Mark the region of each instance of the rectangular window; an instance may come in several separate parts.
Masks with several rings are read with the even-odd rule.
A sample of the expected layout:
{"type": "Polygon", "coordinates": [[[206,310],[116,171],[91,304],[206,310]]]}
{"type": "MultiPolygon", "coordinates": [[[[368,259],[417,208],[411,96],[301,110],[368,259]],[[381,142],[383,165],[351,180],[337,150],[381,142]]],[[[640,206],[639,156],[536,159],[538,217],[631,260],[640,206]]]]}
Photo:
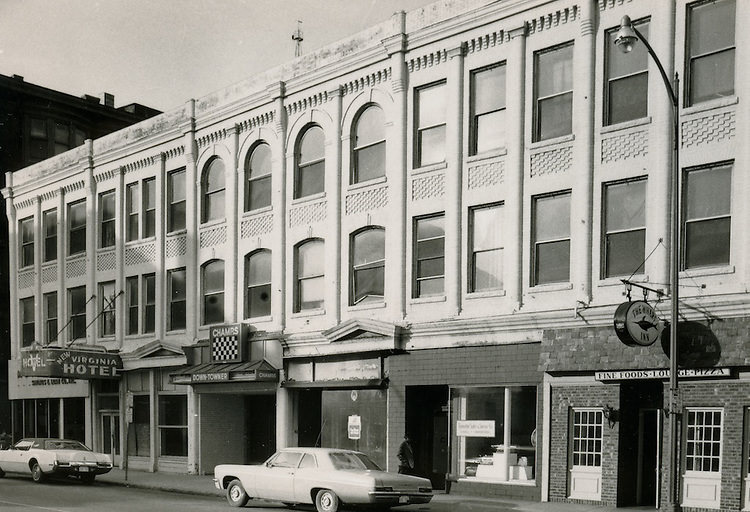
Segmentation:
{"type": "Polygon", "coordinates": [[[570,191],[533,198],[533,268],[532,285],[536,285],[569,281],[570,269],[570,191]]]}
{"type": "Polygon", "coordinates": [[[150,397],[146,394],[133,395],[133,420],[131,429],[128,438],[128,453],[138,457],[150,457],[151,436],[150,431],[150,397]]]}
{"type": "Polygon", "coordinates": [[[645,244],[646,222],[645,217],[646,195],[646,179],[640,179],[604,185],[603,214],[603,226],[604,232],[603,241],[602,273],[603,277],[624,276],[630,276],[642,269],[645,257],[645,244]]]}
{"type": "Polygon", "coordinates": [[[474,155],[487,151],[504,147],[506,143],[505,118],[506,102],[506,64],[502,63],[491,67],[471,72],[471,127],[470,154],[474,155]]]}
{"type": "Polygon", "coordinates": [[[168,270],[167,279],[169,307],[168,326],[168,330],[178,330],[185,329],[186,323],[186,272],[185,268],[168,270]]]}
{"type": "Polygon", "coordinates": [[[35,162],[46,159],[49,155],[49,148],[47,127],[44,119],[31,118],[29,121],[29,159],[33,162],[35,162]]]}
{"type": "Polygon", "coordinates": [[[116,225],[115,216],[115,191],[110,191],[99,195],[99,201],[101,230],[100,237],[100,247],[104,248],[115,246],[115,229],[116,225]]]}
{"type": "Polygon", "coordinates": [[[45,343],[49,344],[57,341],[58,327],[58,315],[57,292],[51,292],[43,295],[44,321],[45,330],[44,337],[45,343]]]}
{"type": "Polygon", "coordinates": [[[28,297],[20,300],[22,346],[24,347],[31,346],[35,340],[35,316],[34,297],[28,297]]]}
{"type": "Polygon", "coordinates": [[[445,81],[416,89],[415,94],[416,143],[415,168],[445,161],[446,116],[447,117],[446,105],[445,81]]]}
{"type": "Polygon", "coordinates": [[[129,241],[137,240],[139,237],[139,222],[140,202],[139,183],[135,182],[127,185],[126,190],[126,209],[127,213],[126,236],[126,240],[129,241]]]}
{"type": "Polygon", "coordinates": [[[434,216],[415,219],[414,234],[414,271],[413,298],[437,295],[442,295],[444,291],[444,257],[445,247],[444,214],[434,216]]]}
{"type": "Polygon", "coordinates": [[[68,326],[69,338],[71,342],[77,339],[86,338],[86,290],[84,286],[68,289],[68,305],[70,318],[70,322],[68,326]]]}
{"type": "Polygon", "coordinates": [[[156,182],[155,178],[150,178],[143,181],[143,237],[147,238],[155,236],[156,218],[156,182]]]}
{"type": "Polygon", "coordinates": [[[34,264],[34,217],[30,217],[20,221],[19,224],[20,237],[21,241],[20,264],[21,268],[35,265],[34,264]]]}
{"type": "Polygon", "coordinates": [[[70,127],[66,124],[58,122],[55,122],[54,136],[54,154],[56,155],[62,153],[66,151],[70,148],[70,127]]]}
{"type": "Polygon", "coordinates": [[[83,200],[78,202],[68,205],[69,246],[69,255],[85,253],[86,249],[86,202],[83,200]]]}
{"type": "Polygon", "coordinates": [[[731,205],[731,185],[732,163],[724,163],[711,167],[689,170],[684,174],[683,195],[683,225],[684,241],[683,268],[687,269],[704,266],[727,265],[730,261],[731,205]]]}
{"type": "Polygon", "coordinates": [[[698,1],[689,6],[687,15],[688,29],[688,81],[687,79],[689,105],[733,95],[735,91],[735,18],[736,4],[735,0],[698,1]]]}
{"type": "Polygon", "coordinates": [[[143,312],[143,333],[153,333],[155,329],[155,291],[156,279],[155,274],[148,274],[143,276],[144,311],[143,312]]]}
{"type": "Polygon", "coordinates": [[[139,280],[138,276],[126,277],[127,315],[127,335],[133,335],[139,333],[139,280]]]}
{"type": "Polygon", "coordinates": [[[470,208],[470,281],[469,292],[478,292],[503,289],[503,239],[502,235],[503,217],[503,205],[498,205],[470,208]]]}
{"type": "Polygon", "coordinates": [[[602,467],[603,416],[602,409],[573,409],[572,413],[573,419],[572,424],[571,447],[570,452],[572,467],[602,467]]]}
{"type": "Polygon", "coordinates": [[[115,282],[112,281],[99,284],[100,336],[114,336],[115,332],[115,302],[116,298],[115,291],[115,282]]]}
{"type": "Polygon", "coordinates": [[[712,473],[717,473],[721,472],[722,422],[723,409],[687,409],[685,452],[685,471],[712,473]]]}
{"type": "MultiPolygon", "coordinates": [[[[619,27],[607,31],[606,40],[607,48],[606,52],[607,60],[606,67],[605,100],[606,109],[604,125],[609,125],[646,117],[648,113],[648,54],[644,44],[636,44],[629,53],[625,53],[614,44],[619,27]]],[[[649,34],[649,19],[633,22],[634,27],[648,40],[649,34]]]]}
{"type": "Polygon", "coordinates": [[[168,174],[167,199],[168,208],[167,219],[168,232],[172,232],[185,229],[186,209],[185,170],[183,169],[168,174]]]}
{"type": "Polygon", "coordinates": [[[158,408],[159,452],[160,456],[170,456],[187,457],[187,399],[186,395],[170,395],[160,394],[158,397],[158,408]]]}
{"type": "Polygon", "coordinates": [[[51,210],[44,212],[43,217],[44,248],[43,261],[46,262],[57,260],[57,214],[56,210],[51,210]]]}
{"type": "Polygon", "coordinates": [[[571,134],[572,130],[573,67],[573,43],[535,53],[534,94],[534,114],[535,120],[533,142],[540,141],[571,134]]]}

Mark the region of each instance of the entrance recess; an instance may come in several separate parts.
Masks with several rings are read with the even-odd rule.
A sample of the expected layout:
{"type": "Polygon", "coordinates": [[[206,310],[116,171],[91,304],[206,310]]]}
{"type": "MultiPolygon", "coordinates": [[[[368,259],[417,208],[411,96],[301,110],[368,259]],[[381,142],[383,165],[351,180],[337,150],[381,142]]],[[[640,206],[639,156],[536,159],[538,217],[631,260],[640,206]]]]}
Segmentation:
{"type": "Polygon", "coordinates": [[[449,436],[448,425],[448,386],[436,386],[406,386],[406,430],[410,437],[414,451],[415,465],[415,474],[430,479],[435,489],[445,489],[445,476],[449,469],[448,458],[449,436]]]}
{"type": "Polygon", "coordinates": [[[113,463],[116,466],[120,464],[121,455],[120,448],[120,425],[118,413],[101,413],[101,426],[100,430],[101,434],[100,445],[102,448],[101,452],[108,454],[112,457],[113,463]]]}

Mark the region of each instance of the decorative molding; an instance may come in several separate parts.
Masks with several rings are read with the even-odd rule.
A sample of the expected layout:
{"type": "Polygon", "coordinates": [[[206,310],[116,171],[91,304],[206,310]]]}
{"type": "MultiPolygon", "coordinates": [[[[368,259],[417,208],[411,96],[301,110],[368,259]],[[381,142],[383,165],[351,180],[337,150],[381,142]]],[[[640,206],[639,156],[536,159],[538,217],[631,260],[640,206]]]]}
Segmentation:
{"type": "Polygon", "coordinates": [[[237,128],[239,133],[245,132],[270,124],[274,121],[275,115],[275,111],[272,110],[263,114],[258,115],[244,120],[238,123],[237,128]]]}
{"type": "Polygon", "coordinates": [[[620,134],[612,137],[602,138],[601,153],[601,163],[609,163],[630,158],[646,156],[649,151],[649,147],[648,130],[639,130],[620,134]]]}
{"type": "Polygon", "coordinates": [[[57,279],[57,264],[53,264],[42,267],[42,282],[45,283],[55,282],[57,279]]]}
{"type": "Polygon", "coordinates": [[[479,52],[502,44],[509,41],[510,39],[509,33],[503,30],[498,30],[487,34],[471,39],[466,42],[467,53],[469,54],[479,52]]]}
{"type": "Polygon", "coordinates": [[[443,197],[445,194],[445,176],[443,172],[429,175],[425,177],[414,178],[412,181],[412,201],[416,201],[436,197],[443,197]]]}
{"type": "Polygon", "coordinates": [[[160,160],[160,154],[142,158],[126,164],[122,166],[125,175],[143,168],[154,164],[160,160]]]}
{"type": "Polygon", "coordinates": [[[388,205],[388,186],[381,186],[383,187],[373,188],[346,195],[345,206],[345,214],[347,215],[384,208],[388,205]]]}
{"type": "Polygon", "coordinates": [[[504,179],[505,162],[502,158],[494,161],[474,164],[469,167],[468,172],[467,185],[468,189],[475,189],[493,186],[503,183],[504,179]]]}
{"type": "Polygon", "coordinates": [[[391,79],[391,69],[390,67],[368,74],[355,80],[350,81],[344,84],[342,90],[344,95],[353,94],[365,89],[373,87],[376,85],[386,82],[391,79]]]}
{"type": "Polygon", "coordinates": [[[224,140],[229,134],[229,129],[220,129],[196,139],[196,143],[199,148],[208,146],[209,145],[224,140]]]}
{"type": "Polygon", "coordinates": [[[736,136],[735,110],[728,110],[726,111],[713,113],[681,122],[681,146],[684,148],[719,142],[731,139],[736,136]]]}
{"type": "Polygon", "coordinates": [[[273,228],[273,214],[268,214],[266,215],[260,215],[252,217],[251,218],[242,220],[241,225],[241,238],[245,239],[272,232],[273,228]]]}
{"type": "Polygon", "coordinates": [[[529,32],[528,30],[529,35],[537,32],[541,32],[576,20],[579,16],[579,8],[576,4],[533,19],[528,22],[529,32]]]}
{"type": "Polygon", "coordinates": [[[85,256],[81,257],[77,257],[76,259],[71,259],[66,261],[65,270],[65,277],[69,279],[85,275],[86,271],[86,261],[85,256]]]}
{"type": "Polygon", "coordinates": [[[150,242],[144,244],[125,248],[125,265],[128,266],[141,264],[155,261],[156,255],[155,242],[150,242]]]}
{"type": "Polygon", "coordinates": [[[183,155],[184,155],[185,151],[185,150],[184,146],[180,145],[162,152],[166,160],[176,157],[183,155]]]}
{"type": "Polygon", "coordinates": [[[94,176],[94,180],[96,184],[115,178],[119,173],[121,168],[114,168],[95,175],[94,176]]]}
{"type": "Polygon", "coordinates": [[[34,269],[26,271],[20,272],[18,275],[18,289],[24,289],[29,288],[33,286],[36,278],[34,269]]]}
{"type": "Polygon", "coordinates": [[[64,193],[68,193],[79,190],[83,189],[85,184],[84,180],[80,180],[80,181],[73,182],[65,185],[63,189],[64,193]]]}
{"type": "Polygon", "coordinates": [[[109,251],[97,254],[97,271],[108,271],[116,269],[116,255],[114,249],[109,251]]]}
{"type": "Polygon", "coordinates": [[[442,64],[448,61],[447,49],[443,49],[408,60],[407,65],[407,69],[410,73],[422,69],[442,64]]]}
{"type": "Polygon", "coordinates": [[[329,99],[329,92],[323,91],[290,103],[285,106],[288,115],[292,115],[325,104],[329,99]]]}
{"type": "Polygon", "coordinates": [[[608,9],[612,9],[616,7],[619,7],[627,3],[631,3],[633,0],[598,0],[598,7],[601,12],[608,9]]]}
{"type": "Polygon", "coordinates": [[[166,244],[166,258],[170,258],[185,255],[187,251],[187,238],[185,234],[167,237],[166,244]]]}
{"type": "Polygon", "coordinates": [[[327,204],[325,200],[316,203],[307,204],[291,208],[289,214],[289,227],[293,227],[325,221],[327,214],[327,204]]]}
{"type": "Polygon", "coordinates": [[[572,146],[565,146],[545,151],[541,151],[531,154],[530,161],[530,177],[536,177],[548,174],[558,174],[569,171],[572,166],[572,157],[573,155],[572,146]]]}
{"type": "Polygon", "coordinates": [[[225,224],[222,224],[217,226],[206,228],[200,230],[200,247],[201,249],[226,243],[227,239],[227,228],[225,224]]]}

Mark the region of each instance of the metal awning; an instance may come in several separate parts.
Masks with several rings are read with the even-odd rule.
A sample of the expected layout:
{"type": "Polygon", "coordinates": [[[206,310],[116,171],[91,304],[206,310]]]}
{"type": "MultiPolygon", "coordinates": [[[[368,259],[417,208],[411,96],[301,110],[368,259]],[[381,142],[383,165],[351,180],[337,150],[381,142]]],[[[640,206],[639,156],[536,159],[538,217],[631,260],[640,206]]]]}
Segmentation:
{"type": "Polygon", "coordinates": [[[279,370],[275,368],[266,360],[258,360],[249,362],[235,363],[205,363],[189,366],[170,373],[170,382],[174,384],[202,384],[234,382],[277,382],[279,378],[279,370]]]}

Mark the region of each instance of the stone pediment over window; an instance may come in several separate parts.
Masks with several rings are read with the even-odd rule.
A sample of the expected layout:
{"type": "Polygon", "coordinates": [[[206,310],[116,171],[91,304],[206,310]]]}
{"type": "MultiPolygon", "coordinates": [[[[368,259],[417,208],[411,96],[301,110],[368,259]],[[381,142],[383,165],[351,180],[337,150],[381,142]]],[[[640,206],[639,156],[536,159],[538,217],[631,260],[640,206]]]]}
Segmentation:
{"type": "Polygon", "coordinates": [[[159,340],[155,340],[133,350],[133,351],[121,354],[125,371],[134,369],[182,365],[186,364],[186,356],[180,347],[175,345],[163,342],[159,340]]]}
{"type": "Polygon", "coordinates": [[[332,328],[322,332],[331,345],[337,347],[336,352],[384,351],[403,350],[402,335],[402,327],[396,324],[372,319],[350,319],[332,328]]]}

